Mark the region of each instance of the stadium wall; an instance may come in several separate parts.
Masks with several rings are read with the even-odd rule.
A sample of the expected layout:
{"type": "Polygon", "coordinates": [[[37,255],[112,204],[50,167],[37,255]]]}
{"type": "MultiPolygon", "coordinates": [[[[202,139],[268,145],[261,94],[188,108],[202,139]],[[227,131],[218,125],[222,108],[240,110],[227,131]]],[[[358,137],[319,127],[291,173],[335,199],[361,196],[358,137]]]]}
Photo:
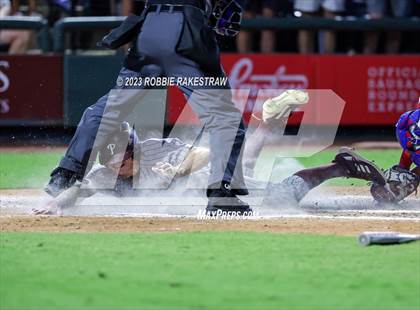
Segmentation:
{"type": "Polygon", "coordinates": [[[63,65],[61,56],[0,56],[0,126],[45,125],[60,125],[63,121],[63,65]]]}
{"type": "MultiPolygon", "coordinates": [[[[293,88],[316,89],[331,89],[347,102],[341,125],[347,126],[386,125],[393,125],[399,114],[414,107],[420,94],[420,56],[334,56],[278,54],[274,55],[248,54],[224,54],[222,60],[226,71],[230,78],[231,87],[235,89],[249,88],[251,92],[244,111],[249,116],[254,105],[254,113],[260,113],[261,103],[254,104],[259,89],[284,89],[293,88]]],[[[99,56],[50,55],[46,56],[0,56],[0,126],[43,125],[56,125],[75,126],[84,109],[90,105],[110,87],[117,78],[121,57],[99,56]]],[[[186,101],[177,89],[170,89],[168,96],[168,123],[172,124],[176,121],[186,101]]],[[[183,122],[196,122],[194,117],[187,117],[183,122]]]]}

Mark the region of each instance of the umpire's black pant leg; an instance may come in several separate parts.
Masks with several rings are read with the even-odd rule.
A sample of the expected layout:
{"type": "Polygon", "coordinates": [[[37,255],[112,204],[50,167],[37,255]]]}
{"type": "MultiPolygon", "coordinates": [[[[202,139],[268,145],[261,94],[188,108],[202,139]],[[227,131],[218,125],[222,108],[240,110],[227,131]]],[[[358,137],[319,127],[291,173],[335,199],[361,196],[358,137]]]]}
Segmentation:
{"type": "Polygon", "coordinates": [[[133,110],[136,104],[140,104],[147,91],[138,85],[132,86],[127,86],[125,82],[127,78],[134,77],[161,76],[161,70],[158,66],[149,64],[144,66],[137,72],[124,68],[120,71],[118,85],[107,94],[99,99],[96,103],[86,109],[81,120],[78,125],[76,132],[69,145],[68,149],[59,166],[74,172],[78,174],[81,179],[85,173],[89,171],[91,166],[96,160],[97,152],[105,143],[108,137],[120,128],[120,124],[127,119],[127,117],[133,110]]]}
{"type": "Polygon", "coordinates": [[[108,98],[108,93],[102,97],[94,104],[85,110],[75,132],[74,136],[71,140],[66,153],[60,162],[59,166],[74,172],[81,178],[84,174],[90,157],[93,146],[102,117],[108,98]]]}

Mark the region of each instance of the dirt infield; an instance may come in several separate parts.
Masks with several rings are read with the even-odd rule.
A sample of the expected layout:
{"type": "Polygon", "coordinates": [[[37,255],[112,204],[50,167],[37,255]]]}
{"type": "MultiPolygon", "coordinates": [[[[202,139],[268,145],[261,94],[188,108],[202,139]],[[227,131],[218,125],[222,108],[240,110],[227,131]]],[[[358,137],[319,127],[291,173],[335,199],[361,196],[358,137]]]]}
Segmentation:
{"type": "Polygon", "coordinates": [[[347,220],[321,219],[283,219],[261,220],[202,221],[193,219],[181,218],[126,218],[104,217],[40,217],[28,216],[26,217],[0,217],[0,231],[5,232],[126,232],[143,232],[218,231],[248,231],[282,233],[295,233],[352,236],[364,231],[399,231],[409,233],[420,233],[420,222],[416,221],[347,220]]]}
{"type": "Polygon", "coordinates": [[[67,211],[66,216],[50,216],[38,217],[31,215],[31,208],[45,202],[48,197],[40,190],[0,190],[0,231],[25,232],[168,232],[191,231],[248,231],[282,233],[325,234],[323,235],[355,235],[363,231],[398,231],[408,233],[420,233],[420,200],[414,196],[399,205],[384,207],[375,206],[365,187],[350,187],[326,187],[315,190],[296,207],[289,209],[280,206],[274,210],[267,210],[264,206],[253,208],[261,212],[261,216],[253,219],[243,220],[203,220],[197,219],[197,212],[203,205],[182,206],[178,205],[170,206],[164,206],[140,204],[143,198],[137,198],[139,204],[127,206],[108,204],[112,197],[99,197],[87,204],[67,211]]]}

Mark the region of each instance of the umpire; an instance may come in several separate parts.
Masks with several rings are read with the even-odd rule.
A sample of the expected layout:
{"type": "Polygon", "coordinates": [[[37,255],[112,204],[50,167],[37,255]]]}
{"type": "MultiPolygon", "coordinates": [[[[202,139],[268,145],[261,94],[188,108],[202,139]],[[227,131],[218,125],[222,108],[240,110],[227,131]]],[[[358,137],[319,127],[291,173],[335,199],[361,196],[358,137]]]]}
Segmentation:
{"type": "MultiPolygon", "coordinates": [[[[128,77],[173,77],[177,78],[204,77],[224,77],[225,73],[222,68],[215,33],[227,36],[235,36],[238,32],[245,0],[221,0],[217,1],[205,0],[148,0],[141,14],[128,17],[123,24],[103,39],[102,45],[115,49],[131,41],[131,46],[118,79],[117,86],[85,111],[67,151],[59,165],[51,174],[51,178],[44,190],[54,197],[78,180],[82,180],[86,170],[90,168],[98,150],[105,147],[107,137],[117,131],[121,123],[139,101],[116,98],[125,87],[121,82],[128,77]]],[[[229,85],[220,86],[217,90],[190,85],[179,87],[189,99],[189,103],[208,131],[210,139],[210,154],[211,173],[207,195],[209,199],[207,211],[231,211],[240,213],[252,211],[248,205],[236,196],[249,194],[244,183],[242,171],[242,147],[245,137],[245,129],[241,114],[233,104],[229,85]]]]}

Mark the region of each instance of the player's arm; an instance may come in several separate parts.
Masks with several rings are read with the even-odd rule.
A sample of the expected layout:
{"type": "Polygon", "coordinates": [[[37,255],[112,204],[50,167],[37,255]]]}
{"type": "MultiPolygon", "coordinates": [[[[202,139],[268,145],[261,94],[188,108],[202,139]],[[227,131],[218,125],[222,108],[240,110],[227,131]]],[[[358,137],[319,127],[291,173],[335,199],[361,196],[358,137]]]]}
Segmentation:
{"type": "Polygon", "coordinates": [[[399,166],[404,169],[409,170],[413,163],[412,160],[410,152],[407,150],[403,150],[403,151],[400,158],[399,166]]]}
{"type": "Polygon", "coordinates": [[[28,2],[29,8],[29,12],[30,14],[35,13],[36,13],[37,9],[37,5],[36,0],[29,0],[28,2]]]}
{"type": "Polygon", "coordinates": [[[190,174],[194,172],[199,170],[208,165],[209,161],[209,149],[201,147],[193,147],[188,154],[185,159],[181,164],[176,167],[176,171],[175,177],[182,177],[190,174]]]}
{"type": "Polygon", "coordinates": [[[18,0],[12,0],[11,3],[11,14],[14,14],[18,12],[19,10],[20,1],[18,0]]]}
{"type": "Polygon", "coordinates": [[[35,215],[45,215],[58,214],[62,209],[71,207],[76,204],[77,199],[85,199],[93,195],[95,191],[91,189],[81,189],[81,182],[69,188],[53,199],[44,207],[32,210],[35,215]]]}
{"type": "Polygon", "coordinates": [[[12,11],[12,9],[11,5],[7,4],[9,5],[3,5],[0,9],[0,17],[5,17],[10,15],[12,11]]]}
{"type": "Polygon", "coordinates": [[[206,166],[209,162],[209,149],[201,147],[193,147],[188,153],[182,163],[176,166],[171,165],[170,163],[166,163],[160,162],[155,165],[152,170],[158,173],[170,178],[170,179],[182,177],[190,174],[201,169],[206,166]]]}
{"type": "Polygon", "coordinates": [[[81,188],[81,184],[72,187],[62,193],[58,196],[56,198],[56,203],[58,207],[62,209],[74,206],[76,203],[77,199],[85,199],[93,195],[95,192],[94,190],[87,188],[81,188]]]}
{"type": "Polygon", "coordinates": [[[133,5],[132,0],[123,0],[122,3],[122,14],[125,16],[127,16],[133,13],[133,5]]]}

